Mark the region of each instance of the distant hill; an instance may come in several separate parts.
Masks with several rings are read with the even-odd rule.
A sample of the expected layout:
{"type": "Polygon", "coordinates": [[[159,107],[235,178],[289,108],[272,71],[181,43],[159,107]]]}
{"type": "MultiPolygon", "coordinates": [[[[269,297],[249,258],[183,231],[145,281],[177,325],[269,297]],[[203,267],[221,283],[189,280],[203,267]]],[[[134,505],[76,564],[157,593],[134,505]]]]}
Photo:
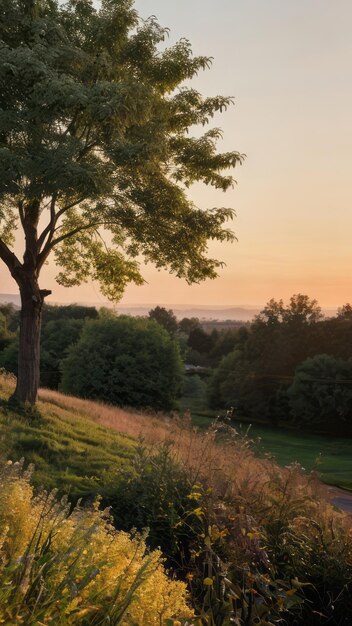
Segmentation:
{"type": "MultiPolygon", "coordinates": [[[[188,305],[167,305],[159,304],[168,309],[172,309],[177,318],[181,319],[185,317],[196,317],[202,320],[216,320],[223,321],[228,320],[251,321],[255,315],[259,313],[261,309],[260,307],[247,308],[243,307],[224,307],[188,305]]],[[[157,305],[152,304],[150,305],[129,305],[116,305],[117,312],[121,314],[126,314],[134,316],[143,316],[148,315],[149,311],[157,305]]]]}
{"type": "Polygon", "coordinates": [[[19,294],[0,294],[0,304],[11,303],[17,308],[20,308],[20,298],[19,294]]]}
{"type": "MultiPolygon", "coordinates": [[[[215,321],[213,320],[223,321],[227,320],[249,322],[264,308],[260,305],[241,305],[237,306],[215,305],[175,304],[153,303],[129,305],[122,304],[118,304],[114,306],[108,302],[77,302],[74,304],[92,306],[98,309],[104,306],[110,307],[116,309],[117,313],[135,316],[147,316],[150,310],[154,308],[158,305],[172,310],[178,319],[186,317],[196,317],[204,321],[215,321]]],[[[15,307],[20,308],[20,298],[19,294],[0,294],[0,303],[13,303],[15,307]]],[[[332,308],[323,308],[323,312],[325,316],[330,317],[336,315],[337,309],[332,308]]],[[[70,304],[67,302],[47,302],[50,304],[65,305],[70,304]]]]}

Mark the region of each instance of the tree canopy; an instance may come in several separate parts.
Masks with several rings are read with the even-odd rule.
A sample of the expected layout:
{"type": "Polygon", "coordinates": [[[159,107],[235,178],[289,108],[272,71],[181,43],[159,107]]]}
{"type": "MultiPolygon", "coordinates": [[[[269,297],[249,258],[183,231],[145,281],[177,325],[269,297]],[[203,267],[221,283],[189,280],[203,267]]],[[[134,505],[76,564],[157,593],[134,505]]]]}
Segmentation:
{"type": "Polygon", "coordinates": [[[157,306],[149,311],[149,318],[152,319],[162,326],[171,336],[175,335],[178,329],[178,323],[176,317],[171,309],[168,310],[164,307],[157,306]]]}
{"type": "Polygon", "coordinates": [[[224,224],[234,215],[230,208],[199,208],[187,197],[186,189],[194,183],[201,182],[224,191],[234,183],[231,171],[244,157],[237,151],[217,153],[217,143],[222,131],[212,127],[201,134],[193,132],[194,127],[207,125],[216,113],[226,110],[233,100],[226,96],[203,97],[187,83],[211,63],[209,56],[193,56],[189,41],[182,39],[170,47],[166,45],[167,29],[160,26],[154,16],[142,21],[130,0],[102,0],[98,7],[88,0],[70,0],[64,4],[56,0],[1,0],[0,27],[0,257],[19,286],[22,307],[16,399],[23,403],[36,401],[39,378],[39,344],[41,311],[44,299],[50,292],[39,287],[39,274],[51,254],[59,270],[56,281],[65,286],[74,286],[91,279],[99,283],[102,293],[111,300],[118,300],[129,282],[142,284],[141,262],[151,262],[192,283],[216,276],[222,261],[208,256],[208,240],[233,241],[234,235],[224,224]],[[13,246],[16,227],[22,237],[24,253],[22,261],[14,252],[13,246]]]}
{"type": "Polygon", "coordinates": [[[30,265],[39,272],[52,250],[59,268],[58,282],[69,287],[91,278],[100,282],[103,293],[111,299],[118,299],[128,281],[143,282],[137,259],[139,255],[191,282],[214,276],[221,262],[206,257],[207,239],[231,240],[234,236],[222,225],[233,215],[230,209],[200,210],[187,197],[184,188],[199,180],[225,191],[233,182],[233,177],[222,172],[242,162],[239,152],[219,154],[215,151],[220,129],[212,129],[194,138],[190,132],[194,125],[206,125],[217,111],[226,110],[232,98],[220,96],[205,98],[184,83],[211,64],[206,56],[193,57],[189,41],[183,40],[168,48],[163,45],[168,32],[153,18],[141,20],[129,0],[103,0],[98,10],[88,1],[61,3],[54,0],[3,0],[0,21],[0,228],[0,256],[17,280],[30,265]],[[23,229],[26,240],[24,263],[12,255],[10,247],[16,225],[23,229]]]}
{"type": "Polygon", "coordinates": [[[156,409],[172,409],[181,387],[182,366],[177,345],[160,325],[148,319],[121,316],[117,318],[109,317],[87,321],[77,342],[70,348],[68,356],[62,363],[63,374],[61,387],[63,391],[88,398],[94,398],[122,406],[149,407],[156,409]]]}
{"type": "Polygon", "coordinates": [[[298,423],[324,427],[336,433],[343,432],[351,434],[352,430],[351,420],[352,416],[352,359],[345,360],[324,354],[320,354],[306,360],[297,367],[293,383],[288,390],[289,403],[292,415],[298,423]]]}

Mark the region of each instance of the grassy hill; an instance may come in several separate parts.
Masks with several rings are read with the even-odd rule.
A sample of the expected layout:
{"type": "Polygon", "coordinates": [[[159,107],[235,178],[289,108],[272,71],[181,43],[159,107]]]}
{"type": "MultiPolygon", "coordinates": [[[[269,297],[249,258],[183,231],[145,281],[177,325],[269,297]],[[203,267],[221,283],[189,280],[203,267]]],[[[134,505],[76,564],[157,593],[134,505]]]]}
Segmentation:
{"type": "Polygon", "coordinates": [[[105,493],[110,479],[117,471],[133,457],[136,446],[136,440],[128,436],[112,430],[91,420],[73,408],[48,401],[44,398],[39,403],[40,418],[25,418],[7,406],[6,401],[11,393],[13,386],[12,381],[1,376],[0,381],[0,453],[3,457],[16,461],[24,457],[26,463],[35,464],[34,481],[36,485],[43,485],[47,488],[58,488],[60,492],[69,493],[72,497],[105,493]]]}
{"type": "MultiPolygon", "coordinates": [[[[274,623],[282,616],[288,624],[319,626],[325,623],[340,626],[346,616],[352,619],[352,603],[348,590],[352,582],[352,539],[351,518],[330,506],[328,493],[314,472],[303,472],[297,464],[282,469],[270,456],[255,456],[250,441],[222,423],[215,423],[206,431],[195,430],[190,421],[127,411],[45,390],[41,390],[38,416],[30,418],[16,412],[6,404],[15,383],[9,378],[0,375],[0,451],[3,457],[16,461],[22,458],[35,464],[34,486],[55,487],[72,498],[87,496],[89,501],[100,493],[111,507],[112,518],[116,529],[125,531],[149,529],[148,547],[152,549],[160,546],[173,572],[187,581],[193,608],[204,616],[202,625],[227,624],[220,616],[230,617],[235,610],[239,625],[274,623]],[[222,582],[225,574],[228,586],[224,597],[222,582]]],[[[0,489],[0,521],[5,529],[30,518],[27,508],[22,515],[23,503],[19,488],[29,489],[20,477],[14,484],[10,501],[0,489]]],[[[78,510],[77,515],[102,515],[94,508],[78,510]]],[[[39,553],[38,568],[42,567],[48,557],[39,553]]],[[[14,466],[1,463],[3,475],[14,466]]],[[[30,503],[32,508],[38,505],[35,494],[30,503]]],[[[83,539],[82,556],[87,554],[83,539]]],[[[63,607],[61,587],[59,605],[63,607]]],[[[87,620],[87,625],[101,623],[87,620]]],[[[186,621],[175,620],[184,626],[186,621]]]]}

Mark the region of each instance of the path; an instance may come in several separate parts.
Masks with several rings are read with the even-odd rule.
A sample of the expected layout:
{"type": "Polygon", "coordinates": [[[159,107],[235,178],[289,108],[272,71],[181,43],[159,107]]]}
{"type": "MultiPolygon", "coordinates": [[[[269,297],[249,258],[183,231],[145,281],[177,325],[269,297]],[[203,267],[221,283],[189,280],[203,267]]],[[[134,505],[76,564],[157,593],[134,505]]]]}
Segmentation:
{"type": "Polygon", "coordinates": [[[333,486],[329,486],[328,489],[333,496],[330,502],[335,506],[348,513],[352,513],[352,492],[333,486]]]}

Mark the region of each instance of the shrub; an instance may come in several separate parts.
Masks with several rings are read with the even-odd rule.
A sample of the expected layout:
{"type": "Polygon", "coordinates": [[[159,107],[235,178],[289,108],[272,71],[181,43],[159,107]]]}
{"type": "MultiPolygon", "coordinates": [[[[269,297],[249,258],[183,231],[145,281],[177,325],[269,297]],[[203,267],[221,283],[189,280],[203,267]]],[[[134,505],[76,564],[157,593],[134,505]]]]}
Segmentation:
{"type": "Polygon", "coordinates": [[[141,318],[137,319],[125,316],[116,318],[108,317],[95,321],[88,321],[84,327],[79,341],[70,349],[68,358],[63,361],[63,374],[61,387],[63,391],[87,398],[99,399],[122,406],[145,407],[168,410],[173,408],[180,389],[182,367],[177,345],[160,325],[153,321],[141,318]]]}
{"type": "Polygon", "coordinates": [[[294,381],[288,391],[289,402],[292,416],[298,422],[304,423],[310,426],[322,426],[334,432],[341,432],[352,433],[352,359],[345,361],[326,354],[322,354],[305,360],[296,370],[294,381]]]}
{"type": "Polygon", "coordinates": [[[160,446],[153,452],[141,444],[138,448],[132,465],[122,469],[119,473],[113,494],[105,502],[110,506],[116,527],[128,531],[135,527],[138,531],[148,530],[147,544],[153,549],[160,548],[173,570],[184,574],[183,568],[189,560],[192,546],[197,540],[197,536],[202,530],[199,520],[193,516],[189,516],[190,504],[189,495],[192,489],[192,484],[189,476],[185,469],[175,462],[170,447],[167,443],[160,446]]]}
{"type": "Polygon", "coordinates": [[[0,467],[0,622],[8,626],[19,623],[34,626],[50,624],[57,626],[101,626],[105,624],[127,626],[159,626],[167,620],[177,616],[190,617],[192,613],[187,606],[185,585],[181,582],[173,581],[166,576],[160,552],[147,552],[143,538],[116,531],[112,526],[106,514],[99,511],[96,505],[89,509],[76,508],[71,512],[65,500],[58,502],[54,495],[43,492],[34,497],[29,480],[29,472],[22,473],[22,465],[9,463],[0,467]]]}

